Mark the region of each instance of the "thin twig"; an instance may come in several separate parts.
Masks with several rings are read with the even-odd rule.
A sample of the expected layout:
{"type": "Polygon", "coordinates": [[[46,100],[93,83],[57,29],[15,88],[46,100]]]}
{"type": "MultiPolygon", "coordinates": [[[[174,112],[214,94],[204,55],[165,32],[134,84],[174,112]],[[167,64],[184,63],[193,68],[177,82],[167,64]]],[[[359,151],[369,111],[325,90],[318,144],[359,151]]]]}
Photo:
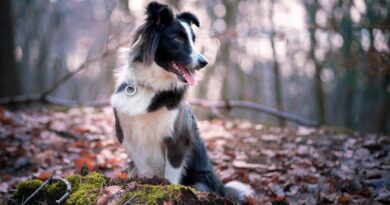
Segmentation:
{"type": "Polygon", "coordinates": [[[54,133],[63,138],[71,139],[76,140],[81,139],[81,137],[70,133],[65,131],[53,130],[55,129],[48,128],[48,131],[50,131],[54,133]]]}
{"type": "Polygon", "coordinates": [[[48,179],[44,182],[30,195],[21,205],[25,205],[26,204],[40,191],[46,184],[50,183],[50,182],[52,178],[51,176],[49,179],[48,179]]]}
{"type": "Polygon", "coordinates": [[[212,114],[219,118],[226,120],[228,118],[222,114],[217,107],[211,107],[210,110],[212,114]]]}
{"type": "Polygon", "coordinates": [[[41,94],[42,99],[44,99],[55,90],[62,84],[87,67],[88,67],[89,64],[97,62],[103,59],[108,56],[113,54],[118,51],[117,50],[117,49],[127,44],[128,42],[128,40],[125,41],[120,43],[114,48],[109,50],[107,50],[105,49],[102,54],[88,59],[84,62],[74,71],[69,73],[62,77],[43,92],[41,94]]]}
{"type": "MultiPolygon", "coordinates": [[[[99,61],[106,57],[115,53],[117,49],[127,44],[128,40],[120,43],[114,48],[109,50],[105,50],[102,54],[88,59],[84,62],[74,71],[66,74],[44,91],[40,93],[22,95],[6,97],[0,98],[0,104],[26,103],[29,102],[38,102],[36,101],[46,102],[54,104],[62,104],[71,106],[71,104],[80,104],[76,101],[73,101],[56,98],[49,95],[61,85],[68,80],[81,71],[86,68],[91,64],[99,61]]],[[[100,106],[99,103],[93,104],[97,102],[93,102],[90,106],[100,106]]],[[[102,106],[108,103],[104,102],[102,106]]]]}
{"type": "Polygon", "coordinates": [[[136,195],[132,197],[126,201],[125,200],[125,204],[124,202],[123,205],[127,205],[132,204],[133,200],[137,199],[139,197],[136,195]]]}
{"type": "Polygon", "coordinates": [[[52,182],[53,181],[62,181],[66,186],[66,191],[65,193],[60,199],[56,200],[57,205],[58,204],[61,204],[70,194],[72,190],[71,185],[69,181],[63,178],[57,177],[50,177],[37,188],[22,204],[23,205],[27,204],[44,186],[52,182]]]}
{"type": "Polygon", "coordinates": [[[106,52],[101,55],[98,56],[90,59],[81,64],[75,71],[67,73],[66,75],[62,77],[52,85],[46,90],[44,92],[43,91],[41,96],[44,98],[51,93],[56,89],[62,84],[66,81],[68,80],[76,74],[78,73],[88,66],[90,64],[99,61],[104,58],[113,53],[115,51],[110,51],[112,52],[106,52]]]}

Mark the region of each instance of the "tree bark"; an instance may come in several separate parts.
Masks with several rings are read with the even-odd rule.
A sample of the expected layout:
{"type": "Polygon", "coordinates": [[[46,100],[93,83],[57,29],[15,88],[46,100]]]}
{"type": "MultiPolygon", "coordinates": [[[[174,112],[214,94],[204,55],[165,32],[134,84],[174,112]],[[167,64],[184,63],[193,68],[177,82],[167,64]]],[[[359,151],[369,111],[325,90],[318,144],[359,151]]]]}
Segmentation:
{"type": "Polygon", "coordinates": [[[311,45],[309,53],[309,58],[313,61],[315,69],[314,78],[314,89],[315,99],[317,107],[317,111],[318,119],[321,124],[325,123],[326,119],[325,118],[326,113],[325,106],[325,100],[322,81],[321,77],[322,67],[320,63],[317,59],[315,55],[315,51],[317,46],[317,41],[315,35],[316,27],[315,29],[316,21],[316,15],[318,6],[318,2],[319,1],[315,0],[314,1],[310,3],[306,2],[306,6],[309,16],[308,20],[309,18],[308,24],[310,35],[310,45],[311,45]]]}
{"type": "Polygon", "coordinates": [[[3,97],[20,94],[20,84],[18,76],[18,72],[15,61],[14,47],[13,30],[13,25],[11,8],[11,4],[10,0],[1,0],[0,3],[0,65],[0,97],[3,97]]]}
{"type": "MultiPolygon", "coordinates": [[[[281,86],[281,80],[279,64],[276,52],[275,43],[275,32],[273,19],[274,11],[274,0],[271,3],[270,14],[269,12],[269,17],[271,24],[271,30],[272,28],[270,39],[273,56],[273,64],[272,69],[273,67],[274,82],[275,100],[276,108],[281,111],[283,111],[282,97],[281,86]]],[[[282,127],[286,126],[283,118],[279,117],[278,119],[279,121],[279,125],[282,127]]]]}

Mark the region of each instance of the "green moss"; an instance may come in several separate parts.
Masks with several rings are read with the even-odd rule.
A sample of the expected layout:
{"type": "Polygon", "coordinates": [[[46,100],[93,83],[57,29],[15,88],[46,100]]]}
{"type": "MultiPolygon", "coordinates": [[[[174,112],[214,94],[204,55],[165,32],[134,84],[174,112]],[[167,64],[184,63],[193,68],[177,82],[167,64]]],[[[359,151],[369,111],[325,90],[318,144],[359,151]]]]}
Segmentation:
{"type": "Polygon", "coordinates": [[[76,175],[66,178],[72,183],[72,187],[74,183],[74,190],[67,200],[65,204],[73,205],[77,205],[94,204],[100,192],[101,187],[105,184],[105,180],[104,176],[95,172],[92,172],[86,176],[76,175]]]}
{"type": "MultiPolygon", "coordinates": [[[[99,194],[101,187],[105,184],[105,180],[104,176],[95,172],[92,172],[86,176],[76,175],[70,176],[66,178],[72,185],[72,192],[68,199],[66,200],[65,204],[79,205],[94,204],[99,194]]],[[[66,186],[61,182],[54,182],[56,183],[49,184],[43,187],[33,199],[28,204],[35,204],[46,201],[49,204],[55,204],[55,200],[56,200],[63,196],[66,190],[66,186]]],[[[24,200],[36,190],[43,182],[35,179],[31,179],[26,181],[20,182],[17,187],[17,191],[14,195],[14,199],[19,203],[20,203],[24,200]]]]}
{"type": "Polygon", "coordinates": [[[68,199],[67,199],[65,204],[70,205],[81,205],[94,204],[98,197],[100,192],[100,187],[95,187],[91,185],[81,185],[79,189],[71,194],[68,199]]]}
{"type": "Polygon", "coordinates": [[[129,192],[122,196],[122,197],[118,204],[123,204],[127,202],[128,200],[132,199],[131,204],[143,204],[152,205],[161,204],[163,201],[174,198],[177,196],[181,189],[186,189],[195,192],[195,190],[191,188],[185,186],[179,185],[168,185],[164,186],[158,185],[143,185],[143,186],[138,189],[138,190],[131,192],[129,192]]]}
{"type": "MultiPolygon", "coordinates": [[[[44,186],[34,197],[34,198],[30,200],[29,204],[35,204],[35,202],[40,201],[53,202],[58,199],[65,193],[66,187],[65,185],[58,182],[52,184],[44,186]]],[[[15,199],[20,203],[23,201],[33,193],[43,182],[39,180],[33,179],[21,182],[17,185],[17,191],[14,195],[14,199],[15,199]]]]}
{"type": "Polygon", "coordinates": [[[18,183],[17,187],[17,191],[14,195],[15,200],[16,199],[20,199],[23,200],[23,198],[26,198],[32,193],[41,185],[42,181],[33,179],[31,180],[23,181],[19,183],[18,183]]]}
{"type": "Polygon", "coordinates": [[[82,176],[77,174],[70,176],[66,178],[72,185],[72,189],[75,191],[79,189],[80,187],[80,185],[91,185],[95,187],[101,187],[105,181],[105,179],[103,175],[95,172],[92,172],[85,176],[82,176]]]}
{"type": "Polygon", "coordinates": [[[81,175],[76,174],[73,175],[65,178],[71,183],[72,187],[72,188],[73,193],[76,189],[77,191],[81,182],[82,184],[83,178],[81,175]]]}

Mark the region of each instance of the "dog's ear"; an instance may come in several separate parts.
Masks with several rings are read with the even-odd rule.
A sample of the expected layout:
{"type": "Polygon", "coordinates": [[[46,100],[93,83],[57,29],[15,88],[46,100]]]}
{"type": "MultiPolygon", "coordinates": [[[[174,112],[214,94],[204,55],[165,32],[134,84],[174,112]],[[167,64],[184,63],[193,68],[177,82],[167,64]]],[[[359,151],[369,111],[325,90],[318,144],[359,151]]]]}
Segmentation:
{"type": "Polygon", "coordinates": [[[194,24],[198,27],[200,26],[198,18],[193,14],[189,12],[184,12],[179,14],[175,17],[178,19],[182,20],[186,22],[190,25],[193,23],[194,24]]]}
{"type": "Polygon", "coordinates": [[[135,37],[133,40],[134,45],[140,39],[139,43],[134,50],[134,51],[138,52],[137,53],[134,59],[145,63],[150,64],[153,62],[155,53],[159,42],[160,36],[159,32],[161,28],[162,28],[173,20],[174,17],[171,9],[167,5],[154,2],[152,2],[147,5],[146,12],[147,17],[144,24],[140,26],[136,32],[135,37]]]}
{"type": "Polygon", "coordinates": [[[157,2],[152,2],[148,4],[146,11],[147,17],[146,22],[149,24],[156,26],[157,29],[159,29],[163,27],[172,21],[174,17],[173,14],[172,10],[165,4],[161,4],[157,2]]]}

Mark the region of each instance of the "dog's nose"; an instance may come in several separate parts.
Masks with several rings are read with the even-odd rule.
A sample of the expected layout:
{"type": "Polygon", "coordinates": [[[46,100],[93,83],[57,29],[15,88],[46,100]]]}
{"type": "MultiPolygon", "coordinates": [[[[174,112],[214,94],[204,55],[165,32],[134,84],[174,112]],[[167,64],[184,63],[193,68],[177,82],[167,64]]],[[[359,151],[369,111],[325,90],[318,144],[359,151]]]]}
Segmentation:
{"type": "Polygon", "coordinates": [[[204,67],[208,64],[207,60],[203,57],[198,60],[199,64],[199,68],[203,68],[204,67]]]}

